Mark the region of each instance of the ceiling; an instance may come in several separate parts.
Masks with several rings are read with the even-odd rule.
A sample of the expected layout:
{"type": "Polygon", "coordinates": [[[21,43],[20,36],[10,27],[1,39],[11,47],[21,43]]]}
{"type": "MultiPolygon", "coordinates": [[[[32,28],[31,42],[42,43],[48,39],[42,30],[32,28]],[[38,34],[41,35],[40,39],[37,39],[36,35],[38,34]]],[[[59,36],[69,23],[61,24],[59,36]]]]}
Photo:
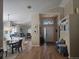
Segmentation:
{"type": "Polygon", "coordinates": [[[60,3],[61,5],[62,0],[4,0],[4,4],[3,7],[4,13],[3,14],[4,16],[3,17],[4,21],[7,21],[8,19],[8,14],[10,14],[9,17],[9,21],[17,21],[18,23],[21,22],[19,23],[29,22],[31,19],[31,12],[41,12],[49,10],[54,8],[59,7],[60,3]],[[26,8],[29,6],[33,7],[30,9],[26,8]]]}

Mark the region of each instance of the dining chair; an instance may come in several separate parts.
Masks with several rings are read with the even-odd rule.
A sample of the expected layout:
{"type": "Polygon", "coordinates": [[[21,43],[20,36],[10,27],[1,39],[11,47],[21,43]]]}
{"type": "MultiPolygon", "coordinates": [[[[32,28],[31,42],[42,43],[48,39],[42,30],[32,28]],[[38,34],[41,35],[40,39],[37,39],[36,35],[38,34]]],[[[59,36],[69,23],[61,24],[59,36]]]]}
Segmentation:
{"type": "Polygon", "coordinates": [[[23,39],[19,40],[17,47],[19,53],[20,52],[20,48],[22,52],[22,40],[23,39]]]}
{"type": "Polygon", "coordinates": [[[17,50],[17,48],[18,42],[14,42],[16,43],[11,43],[9,44],[11,48],[12,52],[13,55],[15,53],[13,52],[17,50]]]}
{"type": "Polygon", "coordinates": [[[17,51],[20,52],[20,48],[22,52],[22,40],[19,40],[18,42],[10,44],[12,45],[12,55],[14,52],[14,48],[16,52],[17,51]]]}

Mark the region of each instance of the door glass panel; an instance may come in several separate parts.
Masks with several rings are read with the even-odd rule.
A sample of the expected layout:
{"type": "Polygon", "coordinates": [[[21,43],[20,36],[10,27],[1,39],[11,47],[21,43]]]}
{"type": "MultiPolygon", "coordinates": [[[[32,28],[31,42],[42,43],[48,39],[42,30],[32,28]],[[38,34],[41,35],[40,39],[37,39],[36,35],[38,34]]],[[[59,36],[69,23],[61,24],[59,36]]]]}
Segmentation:
{"type": "Polygon", "coordinates": [[[41,23],[43,24],[41,25],[45,25],[54,24],[53,20],[51,19],[43,19],[41,23]]]}

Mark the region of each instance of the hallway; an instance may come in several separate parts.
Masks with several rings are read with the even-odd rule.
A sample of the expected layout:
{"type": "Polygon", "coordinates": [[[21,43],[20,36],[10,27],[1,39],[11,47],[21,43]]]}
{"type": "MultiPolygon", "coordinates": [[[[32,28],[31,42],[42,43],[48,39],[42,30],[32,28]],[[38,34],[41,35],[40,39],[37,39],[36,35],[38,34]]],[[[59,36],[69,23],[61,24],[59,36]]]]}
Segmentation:
{"type": "Polygon", "coordinates": [[[57,53],[56,48],[55,50],[55,46],[51,46],[53,45],[49,46],[43,45],[45,46],[36,47],[32,47],[32,49],[25,49],[27,50],[17,56],[15,59],[67,59],[67,57],[64,57],[57,53]]]}

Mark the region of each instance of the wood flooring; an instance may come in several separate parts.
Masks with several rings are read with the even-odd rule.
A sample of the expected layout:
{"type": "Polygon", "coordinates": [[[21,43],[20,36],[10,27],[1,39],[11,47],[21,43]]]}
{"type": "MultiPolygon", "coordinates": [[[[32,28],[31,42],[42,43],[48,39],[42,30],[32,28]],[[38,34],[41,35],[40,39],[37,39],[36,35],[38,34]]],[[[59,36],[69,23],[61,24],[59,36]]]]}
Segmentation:
{"type": "Polygon", "coordinates": [[[46,43],[44,46],[36,47],[32,47],[31,49],[27,48],[26,50],[19,54],[17,56],[15,59],[69,59],[66,57],[64,57],[59,54],[56,50],[55,46],[49,45],[51,46],[47,46],[46,43]]]}

